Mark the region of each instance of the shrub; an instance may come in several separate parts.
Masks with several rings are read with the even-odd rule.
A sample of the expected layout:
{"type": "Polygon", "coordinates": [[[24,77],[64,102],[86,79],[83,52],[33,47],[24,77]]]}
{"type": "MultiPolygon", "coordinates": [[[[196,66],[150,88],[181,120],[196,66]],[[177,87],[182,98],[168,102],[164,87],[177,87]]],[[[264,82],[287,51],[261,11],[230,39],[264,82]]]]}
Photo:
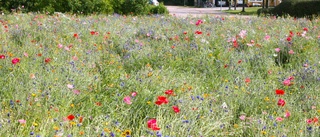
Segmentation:
{"type": "Polygon", "coordinates": [[[267,16],[268,15],[272,15],[272,9],[274,8],[261,8],[257,10],[258,17],[259,16],[263,16],[263,15],[267,16]]]}
{"type": "Polygon", "coordinates": [[[312,1],[308,0],[304,1],[300,0],[295,0],[291,1],[288,0],[284,1],[277,6],[271,11],[273,15],[286,17],[289,15],[293,17],[297,17],[301,18],[302,17],[306,17],[310,19],[314,17],[314,16],[318,16],[320,13],[320,1],[312,1]]]}
{"type": "Polygon", "coordinates": [[[149,6],[150,6],[148,2],[148,0],[125,0],[125,1],[122,6],[123,6],[122,9],[122,13],[128,15],[128,14],[139,15],[146,15],[149,11],[149,6]]]}
{"type": "Polygon", "coordinates": [[[163,3],[160,3],[159,6],[151,6],[150,11],[151,14],[168,14],[169,12],[167,8],[165,7],[163,3]]]}
{"type": "Polygon", "coordinates": [[[47,12],[51,13],[56,12],[62,12],[81,13],[87,14],[92,13],[110,13],[114,10],[112,10],[112,6],[110,2],[110,0],[27,0],[29,1],[24,0],[20,0],[16,1],[17,0],[11,0],[13,1],[9,1],[3,2],[1,3],[1,7],[0,9],[3,11],[11,11],[11,9],[20,9],[24,11],[25,12],[47,12]]]}

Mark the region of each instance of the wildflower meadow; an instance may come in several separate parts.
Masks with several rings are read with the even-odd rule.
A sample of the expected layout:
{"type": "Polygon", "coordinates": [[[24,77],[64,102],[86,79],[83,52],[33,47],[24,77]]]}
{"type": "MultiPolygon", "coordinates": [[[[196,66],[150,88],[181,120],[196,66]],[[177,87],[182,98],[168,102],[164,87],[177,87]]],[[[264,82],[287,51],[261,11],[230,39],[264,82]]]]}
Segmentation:
{"type": "Polygon", "coordinates": [[[0,15],[0,137],[12,137],[33,136],[38,137],[76,137],[80,136],[95,137],[214,137],[320,137],[320,124],[318,120],[320,115],[320,19],[309,20],[301,18],[267,18],[232,16],[177,17],[172,15],[125,16],[119,15],[87,15],[55,14],[51,15],[41,14],[15,14],[0,15]]]}

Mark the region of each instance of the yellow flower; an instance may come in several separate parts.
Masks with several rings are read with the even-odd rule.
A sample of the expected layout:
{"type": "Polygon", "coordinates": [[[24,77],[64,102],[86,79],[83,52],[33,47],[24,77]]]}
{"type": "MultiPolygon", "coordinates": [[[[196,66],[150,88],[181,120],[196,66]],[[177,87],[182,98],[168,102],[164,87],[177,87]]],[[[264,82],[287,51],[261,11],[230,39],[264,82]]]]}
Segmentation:
{"type": "Polygon", "coordinates": [[[240,126],[238,124],[234,124],[234,128],[238,128],[240,126]]]}
{"type": "Polygon", "coordinates": [[[108,133],[112,132],[107,128],[104,128],[104,131],[108,133]]]}
{"type": "Polygon", "coordinates": [[[124,130],[122,134],[126,136],[127,135],[131,135],[131,131],[129,130],[125,130],[125,132],[124,130]]]}
{"type": "Polygon", "coordinates": [[[268,101],[271,100],[267,97],[266,96],[264,100],[266,101],[268,101]]]}
{"type": "Polygon", "coordinates": [[[151,104],[151,101],[148,101],[147,104],[151,104]]]}
{"type": "Polygon", "coordinates": [[[37,95],[34,93],[30,94],[34,97],[37,95]]]}
{"type": "Polygon", "coordinates": [[[76,122],[72,121],[70,121],[69,124],[73,126],[76,125],[76,122]]]}
{"type": "Polygon", "coordinates": [[[152,76],[154,74],[152,72],[148,72],[148,77],[152,76]]]}
{"type": "Polygon", "coordinates": [[[264,135],[268,133],[265,131],[261,131],[261,135],[262,134],[264,135]]]}
{"type": "Polygon", "coordinates": [[[39,125],[35,122],[33,122],[33,126],[37,127],[39,125]]]}
{"type": "Polygon", "coordinates": [[[73,109],[74,105],[75,104],[70,104],[70,108],[71,106],[73,109]]]}
{"type": "Polygon", "coordinates": [[[55,126],[52,128],[55,130],[59,130],[59,127],[55,126]]]}
{"type": "Polygon", "coordinates": [[[205,98],[206,98],[210,95],[205,93],[203,96],[205,98]]]}

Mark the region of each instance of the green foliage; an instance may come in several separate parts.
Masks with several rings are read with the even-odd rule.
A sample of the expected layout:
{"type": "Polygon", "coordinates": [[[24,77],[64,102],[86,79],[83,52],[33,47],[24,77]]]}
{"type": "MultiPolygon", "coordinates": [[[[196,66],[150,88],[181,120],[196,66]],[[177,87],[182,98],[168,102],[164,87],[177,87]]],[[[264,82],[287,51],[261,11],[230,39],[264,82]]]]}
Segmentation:
{"type": "Polygon", "coordinates": [[[61,12],[65,13],[66,12],[80,14],[90,14],[94,13],[107,14],[115,13],[129,15],[145,15],[149,13],[158,14],[168,14],[168,11],[162,3],[158,6],[153,6],[149,4],[149,0],[27,0],[2,0],[1,2],[0,11],[8,13],[12,11],[15,12],[38,12],[47,13],[51,14],[55,12],[61,12]]]}
{"type": "Polygon", "coordinates": [[[149,1],[147,0],[125,0],[122,6],[123,6],[122,9],[123,14],[129,15],[127,14],[140,15],[146,15],[148,12],[149,8],[150,4],[149,6],[149,1]]]}
{"type": "Polygon", "coordinates": [[[271,11],[273,15],[286,17],[289,15],[293,17],[300,17],[298,18],[305,17],[311,19],[314,17],[319,16],[320,12],[320,1],[301,0],[291,0],[293,1],[286,0],[288,1],[284,1],[277,6],[271,11]]]}
{"type": "Polygon", "coordinates": [[[265,16],[272,15],[271,11],[272,11],[273,8],[261,8],[257,10],[257,15],[260,16],[265,16]]]}
{"type": "Polygon", "coordinates": [[[42,12],[46,13],[61,12],[82,13],[84,14],[95,13],[112,13],[112,6],[110,2],[110,0],[27,0],[17,0],[19,1],[13,0],[2,0],[1,10],[6,11],[11,11],[11,9],[15,9],[15,11],[30,12],[42,12]]]}
{"type": "Polygon", "coordinates": [[[153,6],[153,4],[150,8],[150,13],[155,14],[169,14],[169,12],[167,8],[165,7],[163,3],[160,3],[159,6],[153,6]]]}

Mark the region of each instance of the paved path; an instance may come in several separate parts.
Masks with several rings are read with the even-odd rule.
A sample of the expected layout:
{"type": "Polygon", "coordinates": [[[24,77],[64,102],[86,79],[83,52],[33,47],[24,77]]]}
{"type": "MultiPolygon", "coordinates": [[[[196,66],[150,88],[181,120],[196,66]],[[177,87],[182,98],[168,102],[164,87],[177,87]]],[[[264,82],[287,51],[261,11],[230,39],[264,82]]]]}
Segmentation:
{"type": "Polygon", "coordinates": [[[222,7],[204,8],[185,7],[183,6],[166,6],[169,11],[169,14],[172,15],[180,17],[193,16],[206,16],[204,15],[213,16],[227,16],[244,17],[251,17],[253,16],[240,15],[236,15],[223,12],[220,10],[227,10],[230,8],[228,7],[222,7]]]}

